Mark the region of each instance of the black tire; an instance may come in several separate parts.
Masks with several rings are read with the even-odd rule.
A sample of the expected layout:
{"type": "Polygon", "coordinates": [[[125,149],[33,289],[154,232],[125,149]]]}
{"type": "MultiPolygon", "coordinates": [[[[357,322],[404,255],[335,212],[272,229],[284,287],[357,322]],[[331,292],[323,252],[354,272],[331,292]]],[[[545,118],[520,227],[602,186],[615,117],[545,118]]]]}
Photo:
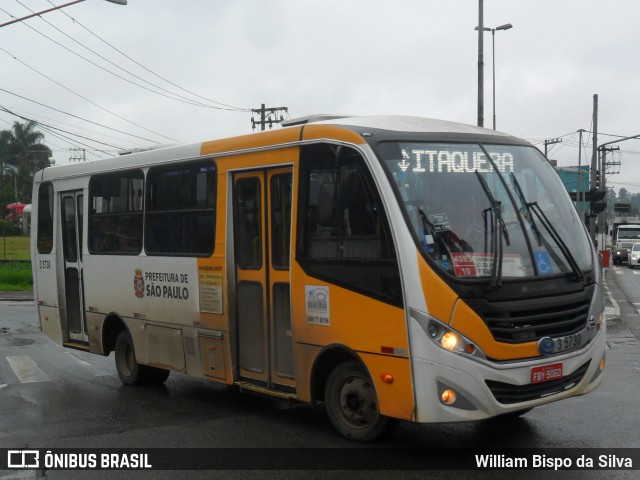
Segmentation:
{"type": "Polygon", "coordinates": [[[326,383],[325,402],[327,413],[333,425],[339,433],[347,439],[365,442],[370,442],[389,434],[397,424],[397,420],[380,414],[375,387],[368,373],[358,364],[354,362],[347,362],[339,365],[330,375],[326,383]]]}
{"type": "Polygon", "coordinates": [[[128,330],[124,330],[118,335],[115,346],[115,362],[117,371],[122,383],[126,385],[137,385],[142,383],[144,375],[142,366],[138,364],[136,360],[134,347],[132,338],[128,330]]]}
{"type": "Polygon", "coordinates": [[[132,338],[128,330],[123,330],[117,337],[115,348],[115,360],[117,371],[122,383],[129,386],[133,385],[148,384],[160,384],[167,380],[170,371],[164,369],[137,364],[132,338]]]}

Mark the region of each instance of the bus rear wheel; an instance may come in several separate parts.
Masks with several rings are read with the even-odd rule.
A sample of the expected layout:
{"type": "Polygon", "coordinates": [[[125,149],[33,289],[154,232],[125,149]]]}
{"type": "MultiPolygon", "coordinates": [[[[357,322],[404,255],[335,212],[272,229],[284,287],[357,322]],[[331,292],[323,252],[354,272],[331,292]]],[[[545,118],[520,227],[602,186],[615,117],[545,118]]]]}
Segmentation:
{"type": "Polygon", "coordinates": [[[368,442],[378,439],[390,433],[397,424],[397,420],[380,414],[375,387],[370,377],[362,367],[354,362],[347,362],[340,365],[331,373],[326,383],[325,402],[327,413],[333,425],[340,434],[346,438],[357,441],[368,442]]]}
{"type": "Polygon", "coordinates": [[[171,372],[168,370],[137,364],[133,341],[129,330],[124,330],[118,335],[115,346],[115,360],[117,372],[122,383],[126,385],[153,384],[157,384],[165,382],[171,372]]]}

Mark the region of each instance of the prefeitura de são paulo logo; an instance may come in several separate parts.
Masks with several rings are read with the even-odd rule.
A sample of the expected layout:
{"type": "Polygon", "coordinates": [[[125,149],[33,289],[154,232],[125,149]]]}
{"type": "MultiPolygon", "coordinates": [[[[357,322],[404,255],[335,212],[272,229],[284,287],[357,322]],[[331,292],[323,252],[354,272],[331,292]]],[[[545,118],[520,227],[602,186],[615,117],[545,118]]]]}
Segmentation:
{"type": "Polygon", "coordinates": [[[136,297],[141,298],[145,297],[144,296],[144,283],[143,274],[142,270],[138,268],[139,269],[135,269],[134,285],[135,289],[135,293],[136,297]]]}

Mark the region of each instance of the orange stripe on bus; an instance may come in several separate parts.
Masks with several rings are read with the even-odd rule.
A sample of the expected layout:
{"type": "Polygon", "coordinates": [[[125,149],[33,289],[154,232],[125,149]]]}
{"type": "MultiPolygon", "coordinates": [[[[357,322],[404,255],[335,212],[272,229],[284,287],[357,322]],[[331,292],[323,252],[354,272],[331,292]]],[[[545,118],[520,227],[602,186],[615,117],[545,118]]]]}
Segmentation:
{"type": "Polygon", "coordinates": [[[299,141],[300,133],[300,128],[286,128],[263,132],[256,134],[251,134],[224,139],[210,141],[202,143],[201,152],[202,155],[207,155],[266,147],[275,146],[299,141]]]}

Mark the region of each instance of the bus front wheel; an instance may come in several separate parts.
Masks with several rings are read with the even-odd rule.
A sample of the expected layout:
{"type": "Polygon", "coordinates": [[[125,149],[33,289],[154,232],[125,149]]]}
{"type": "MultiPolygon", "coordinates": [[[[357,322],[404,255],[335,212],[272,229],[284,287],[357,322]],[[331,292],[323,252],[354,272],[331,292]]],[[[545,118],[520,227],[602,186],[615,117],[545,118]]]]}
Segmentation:
{"type": "Polygon", "coordinates": [[[375,387],[370,377],[362,367],[354,362],[347,362],[340,365],[331,373],[326,383],[325,402],[327,413],[333,425],[340,434],[346,438],[353,440],[366,442],[373,441],[391,432],[397,424],[397,420],[380,414],[375,387]]]}
{"type": "Polygon", "coordinates": [[[168,370],[137,364],[133,342],[130,332],[128,330],[124,330],[118,335],[115,346],[115,361],[117,371],[122,383],[126,385],[136,385],[144,383],[149,384],[159,384],[164,382],[168,377],[170,373],[168,370]]]}

